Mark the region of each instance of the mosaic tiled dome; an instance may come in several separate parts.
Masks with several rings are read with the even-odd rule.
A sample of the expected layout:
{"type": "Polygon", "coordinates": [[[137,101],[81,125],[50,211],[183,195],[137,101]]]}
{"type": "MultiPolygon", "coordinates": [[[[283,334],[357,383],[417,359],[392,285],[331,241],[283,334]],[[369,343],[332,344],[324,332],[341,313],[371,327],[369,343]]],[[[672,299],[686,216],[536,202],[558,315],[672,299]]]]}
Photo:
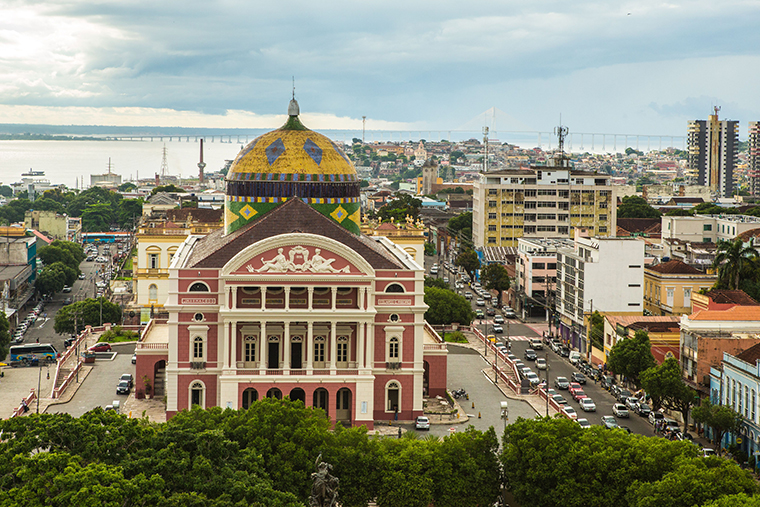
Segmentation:
{"type": "Polygon", "coordinates": [[[238,154],[227,176],[227,185],[225,213],[225,231],[230,233],[291,198],[299,198],[314,208],[352,232],[359,233],[360,213],[360,183],[353,165],[340,148],[326,136],[307,129],[298,118],[299,110],[297,102],[293,99],[288,108],[289,119],[281,128],[262,135],[252,141],[238,154]]]}

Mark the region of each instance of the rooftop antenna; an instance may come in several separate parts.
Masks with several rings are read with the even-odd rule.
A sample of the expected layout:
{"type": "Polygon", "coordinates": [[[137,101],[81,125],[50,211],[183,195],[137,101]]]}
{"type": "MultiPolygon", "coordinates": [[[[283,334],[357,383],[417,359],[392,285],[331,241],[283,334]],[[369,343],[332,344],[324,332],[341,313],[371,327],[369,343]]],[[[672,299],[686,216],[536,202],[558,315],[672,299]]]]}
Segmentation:
{"type": "Polygon", "coordinates": [[[295,89],[294,76],[292,76],[292,99],[295,99],[295,89]]]}
{"type": "Polygon", "coordinates": [[[554,134],[558,136],[559,148],[560,154],[564,154],[564,142],[565,138],[568,134],[569,131],[567,127],[562,125],[561,116],[560,114],[560,125],[554,128],[554,134]]]}
{"type": "Polygon", "coordinates": [[[366,143],[365,142],[365,134],[366,120],[366,116],[362,116],[362,144],[366,143]]]}

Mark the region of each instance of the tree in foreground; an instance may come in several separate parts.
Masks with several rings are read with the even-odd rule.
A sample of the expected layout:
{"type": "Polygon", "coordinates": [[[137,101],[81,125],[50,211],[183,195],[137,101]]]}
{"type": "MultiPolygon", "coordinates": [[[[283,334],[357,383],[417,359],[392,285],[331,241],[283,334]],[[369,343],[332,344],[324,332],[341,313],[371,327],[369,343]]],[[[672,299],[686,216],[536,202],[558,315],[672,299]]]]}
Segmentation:
{"type": "Polygon", "coordinates": [[[459,295],[448,289],[443,289],[435,287],[426,287],[425,292],[424,301],[429,307],[425,314],[425,320],[433,325],[448,325],[455,322],[465,325],[469,325],[475,316],[470,304],[463,296],[459,295]]]}
{"type": "Polygon", "coordinates": [[[10,324],[4,311],[0,311],[0,358],[5,358],[9,351],[9,347],[11,339],[9,331],[10,327],[10,324]]]}
{"type": "Polygon", "coordinates": [[[78,329],[76,331],[80,331],[89,325],[95,327],[101,325],[101,323],[118,323],[121,319],[121,308],[116,304],[109,301],[106,298],[103,297],[96,299],[89,298],[63,307],[56,313],[54,327],[55,332],[61,334],[75,334],[75,322],[78,329]],[[102,305],[102,322],[101,319],[101,303],[102,305]]]}
{"type": "Polygon", "coordinates": [[[471,280],[475,280],[475,274],[476,270],[480,267],[480,261],[477,254],[474,250],[465,250],[457,256],[454,262],[456,266],[461,266],[469,275],[471,280]]]}
{"type": "Polygon", "coordinates": [[[617,374],[623,375],[637,386],[640,386],[640,376],[642,372],[656,365],[654,358],[651,351],[651,345],[647,331],[643,330],[637,330],[633,338],[619,339],[610,351],[607,364],[610,369],[617,374]]]}
{"type": "Polygon", "coordinates": [[[743,425],[742,416],[729,406],[712,404],[709,398],[703,398],[699,406],[694,407],[691,412],[693,420],[698,423],[712,428],[712,441],[716,448],[718,454],[722,454],[722,441],[724,436],[728,433],[738,433],[741,429],[743,425]]]}

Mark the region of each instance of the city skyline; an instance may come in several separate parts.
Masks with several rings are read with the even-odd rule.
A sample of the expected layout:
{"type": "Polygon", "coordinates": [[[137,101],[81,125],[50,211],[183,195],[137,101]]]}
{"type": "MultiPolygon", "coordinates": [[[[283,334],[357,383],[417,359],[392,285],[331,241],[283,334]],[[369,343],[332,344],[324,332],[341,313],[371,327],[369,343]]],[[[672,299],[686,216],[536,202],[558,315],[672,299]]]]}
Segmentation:
{"type": "Polygon", "coordinates": [[[488,2],[465,7],[458,3],[425,2],[358,5],[331,2],[318,5],[296,3],[287,8],[233,1],[222,4],[126,2],[95,4],[74,0],[57,4],[2,1],[4,19],[0,23],[0,48],[6,57],[0,62],[0,114],[4,123],[181,126],[187,127],[274,128],[283,122],[295,75],[295,91],[308,126],[315,129],[360,129],[364,115],[370,130],[474,130],[479,122],[498,130],[550,130],[561,118],[573,131],[685,136],[688,120],[707,118],[715,104],[722,107],[721,118],[740,121],[740,138],[746,139],[748,122],[760,118],[760,101],[751,87],[760,73],[760,37],[755,29],[760,18],[758,2],[642,2],[632,3],[488,2]],[[493,107],[505,112],[495,125],[483,112],[493,107]]]}

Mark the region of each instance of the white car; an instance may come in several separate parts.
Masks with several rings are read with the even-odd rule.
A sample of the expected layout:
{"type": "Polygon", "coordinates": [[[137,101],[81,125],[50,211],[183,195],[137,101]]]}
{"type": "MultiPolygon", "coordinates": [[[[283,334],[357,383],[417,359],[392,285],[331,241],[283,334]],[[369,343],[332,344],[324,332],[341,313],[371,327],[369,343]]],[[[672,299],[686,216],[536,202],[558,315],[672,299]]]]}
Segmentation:
{"type": "Polygon", "coordinates": [[[478,300],[477,298],[476,305],[479,306],[485,306],[485,302],[484,299],[480,298],[478,300]]]}
{"type": "Polygon", "coordinates": [[[503,324],[505,321],[504,317],[502,315],[498,315],[498,314],[494,316],[494,323],[499,324],[503,324]]]}
{"type": "Polygon", "coordinates": [[[531,386],[538,386],[541,381],[537,374],[531,371],[525,374],[525,378],[531,383],[531,386]]]}
{"type": "Polygon", "coordinates": [[[565,405],[562,409],[563,412],[571,419],[577,419],[577,416],[578,417],[576,412],[572,407],[565,405]]]}
{"type": "Polygon", "coordinates": [[[576,421],[583,429],[587,429],[591,428],[591,425],[588,420],[584,418],[581,418],[576,420],[576,421]]]}
{"type": "Polygon", "coordinates": [[[547,368],[547,364],[546,359],[542,358],[538,357],[540,358],[537,358],[535,364],[537,369],[540,370],[546,370],[547,368]]]}
{"type": "Polygon", "coordinates": [[[581,398],[579,401],[580,408],[585,412],[595,412],[596,410],[596,406],[594,402],[589,398],[581,398]]]}
{"type": "Polygon", "coordinates": [[[422,430],[429,430],[430,428],[430,422],[428,417],[424,416],[419,416],[416,418],[415,425],[415,429],[422,430]]]}

